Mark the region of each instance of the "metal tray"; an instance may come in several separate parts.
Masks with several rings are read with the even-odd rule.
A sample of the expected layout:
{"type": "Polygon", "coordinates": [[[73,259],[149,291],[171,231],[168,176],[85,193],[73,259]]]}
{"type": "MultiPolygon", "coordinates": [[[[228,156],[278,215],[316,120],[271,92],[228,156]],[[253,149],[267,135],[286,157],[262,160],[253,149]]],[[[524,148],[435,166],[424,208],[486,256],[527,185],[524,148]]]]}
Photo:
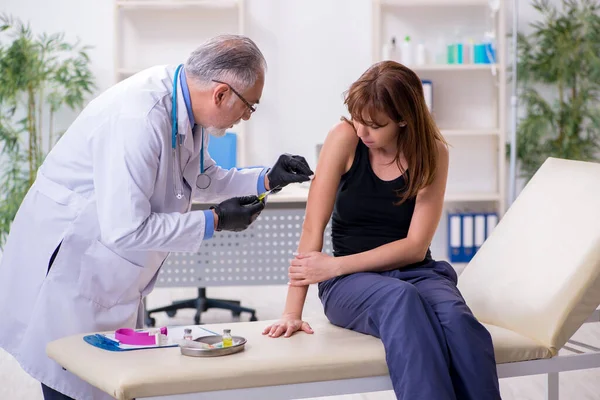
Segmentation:
{"type": "MultiPolygon", "coordinates": [[[[214,357],[228,355],[240,352],[244,350],[246,342],[247,342],[245,338],[238,336],[232,336],[233,341],[233,345],[229,347],[206,349],[197,347],[187,346],[184,343],[180,344],[180,350],[182,355],[194,357],[214,357]]],[[[212,345],[222,342],[222,336],[218,335],[208,336],[195,339],[194,342],[197,342],[205,344],[212,345]]]]}

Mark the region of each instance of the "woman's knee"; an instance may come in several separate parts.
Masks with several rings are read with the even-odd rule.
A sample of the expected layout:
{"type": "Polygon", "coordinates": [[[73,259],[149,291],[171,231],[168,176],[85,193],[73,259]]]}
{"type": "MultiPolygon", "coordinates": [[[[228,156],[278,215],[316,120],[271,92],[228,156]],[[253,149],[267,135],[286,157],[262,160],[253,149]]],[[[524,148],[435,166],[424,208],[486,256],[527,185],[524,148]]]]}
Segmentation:
{"type": "Polygon", "coordinates": [[[409,309],[422,308],[422,300],[419,292],[415,286],[410,283],[403,281],[398,281],[387,293],[383,294],[380,297],[381,306],[385,307],[391,311],[396,312],[404,309],[408,307],[409,309]]]}
{"type": "Polygon", "coordinates": [[[463,302],[457,301],[449,305],[443,315],[441,322],[445,330],[450,330],[454,332],[471,332],[480,331],[489,337],[489,334],[483,325],[479,322],[466,305],[463,302]]]}

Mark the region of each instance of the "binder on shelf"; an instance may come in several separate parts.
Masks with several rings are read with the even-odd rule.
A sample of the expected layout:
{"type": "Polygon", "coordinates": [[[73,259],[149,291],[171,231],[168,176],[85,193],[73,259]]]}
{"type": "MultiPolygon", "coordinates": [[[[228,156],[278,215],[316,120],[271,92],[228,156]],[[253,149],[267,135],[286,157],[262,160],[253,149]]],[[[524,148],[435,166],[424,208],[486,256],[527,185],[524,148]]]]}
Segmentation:
{"type": "Polygon", "coordinates": [[[463,258],[463,262],[467,262],[471,260],[475,252],[474,241],[474,214],[466,213],[462,215],[462,236],[463,258]]]}
{"type": "Polygon", "coordinates": [[[229,169],[237,167],[237,134],[228,131],[223,137],[211,137],[208,148],[208,152],[217,165],[225,169],[229,169]]]}
{"type": "Polygon", "coordinates": [[[479,250],[486,238],[486,215],[478,213],[474,215],[474,242],[475,254],[479,250]]]}
{"type": "Polygon", "coordinates": [[[421,80],[423,88],[424,96],[426,104],[430,113],[433,112],[433,85],[431,80],[421,80]]]}
{"type": "Polygon", "coordinates": [[[495,213],[487,213],[486,215],[485,213],[486,219],[486,229],[485,238],[487,239],[490,235],[493,230],[498,223],[498,215],[495,213]]]}
{"type": "Polygon", "coordinates": [[[449,246],[448,250],[450,262],[462,262],[463,257],[462,242],[462,221],[460,213],[448,213],[448,242],[449,246]]]}
{"type": "Polygon", "coordinates": [[[448,257],[450,262],[461,263],[468,263],[481,247],[492,231],[498,222],[498,213],[472,212],[448,212],[448,257]]]}

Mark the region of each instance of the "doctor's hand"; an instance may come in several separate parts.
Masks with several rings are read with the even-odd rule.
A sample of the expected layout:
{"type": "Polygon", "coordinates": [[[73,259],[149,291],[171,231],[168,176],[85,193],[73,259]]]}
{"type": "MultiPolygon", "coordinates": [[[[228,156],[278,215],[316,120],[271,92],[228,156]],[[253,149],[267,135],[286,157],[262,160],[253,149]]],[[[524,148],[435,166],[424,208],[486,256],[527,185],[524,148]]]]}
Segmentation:
{"type": "Polygon", "coordinates": [[[310,180],[310,176],[315,174],[310,168],[304,157],[298,155],[282,154],[266,175],[265,180],[265,186],[268,191],[275,188],[282,188],[291,183],[298,183],[308,181],[310,180]]]}
{"type": "Polygon", "coordinates": [[[290,279],[289,286],[305,286],[325,281],[341,275],[339,263],[339,259],[320,252],[313,251],[313,252],[298,254],[291,262],[288,275],[290,279]]]}
{"type": "Polygon", "coordinates": [[[217,215],[217,231],[234,231],[238,232],[247,229],[251,223],[255,221],[265,207],[265,203],[259,200],[257,196],[247,196],[243,197],[232,198],[225,201],[216,206],[211,207],[217,215]]]}
{"type": "Polygon", "coordinates": [[[293,333],[301,330],[305,332],[310,334],[314,333],[314,332],[308,323],[301,320],[298,316],[290,315],[284,315],[280,320],[266,327],[263,331],[263,335],[267,335],[274,338],[280,337],[282,334],[285,337],[290,337],[293,333]]]}

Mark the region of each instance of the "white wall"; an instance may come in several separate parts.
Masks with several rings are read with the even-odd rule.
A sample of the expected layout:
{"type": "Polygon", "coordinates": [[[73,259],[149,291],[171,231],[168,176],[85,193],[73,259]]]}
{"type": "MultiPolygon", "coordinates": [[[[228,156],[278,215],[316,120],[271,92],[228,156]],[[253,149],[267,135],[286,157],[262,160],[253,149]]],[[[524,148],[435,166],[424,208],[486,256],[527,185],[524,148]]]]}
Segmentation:
{"type": "Polygon", "coordinates": [[[250,160],[257,163],[271,163],[280,152],[292,152],[304,155],[312,166],[316,157],[315,144],[323,141],[327,132],[339,119],[344,112],[342,93],[370,64],[371,45],[370,0],[299,0],[291,1],[269,0],[250,0],[248,10],[248,34],[255,39],[264,52],[269,64],[268,78],[260,108],[249,125],[250,136],[249,143],[250,160]]]}

